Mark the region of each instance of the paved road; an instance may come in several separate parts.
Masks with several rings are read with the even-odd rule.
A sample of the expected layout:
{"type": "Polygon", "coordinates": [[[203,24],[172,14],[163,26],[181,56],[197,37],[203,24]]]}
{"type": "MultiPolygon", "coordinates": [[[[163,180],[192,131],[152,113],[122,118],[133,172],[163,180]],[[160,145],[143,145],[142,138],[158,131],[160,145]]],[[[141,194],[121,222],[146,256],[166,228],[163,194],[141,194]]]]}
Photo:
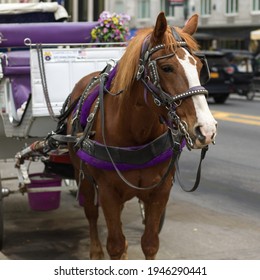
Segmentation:
{"type": "MultiPolygon", "coordinates": [[[[260,259],[260,182],[259,177],[260,159],[259,142],[260,132],[259,128],[260,122],[259,118],[260,100],[249,102],[240,98],[232,98],[223,105],[210,105],[219,122],[219,134],[217,138],[217,146],[211,146],[203,165],[201,184],[199,190],[194,193],[184,193],[176,183],[173,188],[167,210],[165,223],[161,235],[161,244],[157,259],[260,259]]],[[[14,195],[4,199],[5,238],[2,258],[19,259],[88,259],[87,249],[89,245],[87,227],[82,210],[74,198],[67,192],[63,192],[62,196],[61,205],[58,210],[47,212],[34,212],[29,209],[26,196],[14,195]]],[[[125,232],[129,242],[129,259],[143,259],[140,247],[140,239],[143,228],[139,212],[138,202],[134,200],[126,204],[123,216],[123,221],[125,232]]],[[[184,184],[191,184],[194,179],[199,153],[185,151],[180,162],[184,184]]],[[[5,164],[1,162],[1,175],[15,175],[12,161],[5,164]]],[[[105,245],[106,231],[103,217],[101,212],[100,229],[102,241],[105,245]]],[[[16,188],[16,181],[2,182],[12,188],[16,188]]],[[[33,172],[38,170],[39,166],[34,166],[33,172]]]]}

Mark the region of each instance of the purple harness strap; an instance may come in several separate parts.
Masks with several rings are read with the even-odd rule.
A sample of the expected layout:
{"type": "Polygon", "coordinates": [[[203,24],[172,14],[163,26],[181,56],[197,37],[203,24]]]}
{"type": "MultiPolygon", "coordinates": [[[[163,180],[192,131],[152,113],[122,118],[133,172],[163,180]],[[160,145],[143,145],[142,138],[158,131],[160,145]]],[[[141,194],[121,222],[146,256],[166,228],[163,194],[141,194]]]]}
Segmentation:
{"type": "MultiPolygon", "coordinates": [[[[136,164],[120,163],[116,163],[117,168],[121,171],[127,171],[137,169],[141,169],[151,167],[160,163],[167,160],[172,157],[173,154],[172,149],[168,149],[168,150],[164,152],[150,161],[146,163],[142,164],[136,164]]],[[[114,170],[114,167],[112,163],[107,161],[98,159],[88,154],[84,151],[80,149],[77,153],[77,157],[78,156],[85,162],[97,168],[107,170],[114,170]]]]}
{"type": "MultiPolygon", "coordinates": [[[[178,155],[174,155],[173,150],[172,148],[168,148],[167,150],[162,152],[162,153],[155,157],[151,160],[147,162],[140,164],[120,163],[116,163],[116,167],[121,171],[128,171],[138,169],[142,169],[154,166],[165,161],[170,159],[172,157],[178,155]]],[[[92,156],[91,155],[87,153],[87,151],[81,149],[77,151],[77,156],[81,159],[86,163],[97,168],[107,170],[114,170],[114,167],[111,161],[102,160],[92,156]]],[[[180,151],[179,150],[180,153],[185,145],[186,145],[185,140],[183,140],[181,144],[180,151]]],[[[128,150],[133,149],[133,147],[124,147],[120,149],[128,150]]]]}
{"type": "MultiPolygon", "coordinates": [[[[99,92],[99,86],[97,86],[87,97],[82,107],[80,119],[80,123],[82,127],[85,127],[87,118],[90,113],[90,111],[91,107],[98,96],[99,92]]],[[[106,87],[109,89],[111,85],[113,79],[115,75],[117,70],[117,66],[110,72],[108,80],[106,84],[106,87]]]]}
{"type": "MultiPolygon", "coordinates": [[[[160,149],[160,152],[152,155],[151,159],[147,160],[148,161],[137,163],[129,162],[126,156],[119,162],[115,162],[117,169],[121,171],[126,171],[130,170],[141,169],[151,167],[167,160],[175,156],[172,147],[167,146],[163,145],[160,149]]],[[[113,164],[109,159],[99,158],[95,156],[87,149],[82,147],[77,151],[77,156],[86,163],[97,168],[107,170],[114,170],[115,168],[113,164]]],[[[89,114],[92,106],[99,94],[99,86],[97,86],[86,98],[82,107],[80,118],[80,123],[84,128],[86,125],[86,121],[89,114]]],[[[126,151],[130,152],[136,150],[140,151],[140,157],[142,157],[142,150],[150,145],[152,146],[153,141],[152,142],[142,146],[130,147],[110,147],[113,149],[119,151],[126,151]]],[[[110,73],[106,84],[106,88],[109,89],[111,85],[113,79],[116,73],[117,67],[115,67],[110,73]]],[[[99,150],[104,148],[104,145],[94,141],[99,150]]],[[[185,139],[181,143],[179,152],[181,152],[183,147],[185,146],[185,139]]],[[[104,153],[106,154],[105,148],[104,153]]]]}

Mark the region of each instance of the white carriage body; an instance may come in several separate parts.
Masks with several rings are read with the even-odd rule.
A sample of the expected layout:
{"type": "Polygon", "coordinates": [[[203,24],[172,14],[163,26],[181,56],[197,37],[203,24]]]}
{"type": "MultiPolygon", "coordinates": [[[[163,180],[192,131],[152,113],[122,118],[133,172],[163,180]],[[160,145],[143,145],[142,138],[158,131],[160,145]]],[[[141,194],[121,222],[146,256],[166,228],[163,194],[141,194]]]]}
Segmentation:
{"type": "MultiPolygon", "coordinates": [[[[79,80],[86,75],[93,72],[102,70],[110,59],[118,61],[122,55],[124,48],[120,47],[98,48],[74,48],[68,49],[64,48],[60,49],[43,49],[43,56],[46,57],[51,56],[48,60],[45,59],[45,64],[46,76],[51,103],[55,114],[59,114],[60,109],[68,95],[79,80]]],[[[46,105],[42,88],[42,83],[38,64],[37,53],[35,49],[31,49],[31,74],[32,96],[32,115],[36,117],[45,116],[49,115],[46,105]]]]}
{"type": "MultiPolygon", "coordinates": [[[[59,115],[61,109],[64,102],[68,95],[72,90],[74,86],[81,78],[90,73],[102,70],[110,59],[118,61],[124,52],[125,48],[112,46],[108,47],[78,47],[63,46],[62,44],[58,47],[43,47],[42,50],[44,61],[44,66],[49,97],[51,102],[51,106],[56,116],[59,115]]],[[[51,119],[46,103],[42,85],[42,81],[39,68],[38,54],[36,48],[30,48],[30,71],[31,93],[31,100],[23,116],[24,103],[22,108],[15,108],[14,101],[14,96],[12,92],[11,84],[12,80],[1,73],[2,77],[0,85],[0,106],[3,123],[4,132],[6,137],[17,137],[21,138],[32,137],[44,137],[55,128],[56,122],[51,119]]]]}

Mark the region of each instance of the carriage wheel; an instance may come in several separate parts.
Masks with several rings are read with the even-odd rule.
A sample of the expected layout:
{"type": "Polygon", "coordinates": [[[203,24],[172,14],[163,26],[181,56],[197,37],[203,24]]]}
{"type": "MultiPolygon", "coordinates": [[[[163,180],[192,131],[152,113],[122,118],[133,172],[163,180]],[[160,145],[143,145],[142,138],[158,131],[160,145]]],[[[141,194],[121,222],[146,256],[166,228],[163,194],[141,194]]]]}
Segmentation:
{"type": "MultiPolygon", "coordinates": [[[[139,199],[139,203],[141,215],[143,224],[145,224],[145,209],[144,202],[140,200],[139,199]]],[[[160,233],[163,227],[165,218],[166,210],[165,208],[164,210],[161,217],[159,227],[159,233],[160,233]]]]}
{"type": "Polygon", "coordinates": [[[1,174],[0,176],[0,250],[2,249],[3,245],[3,237],[4,233],[3,220],[3,198],[2,189],[1,174]]]}

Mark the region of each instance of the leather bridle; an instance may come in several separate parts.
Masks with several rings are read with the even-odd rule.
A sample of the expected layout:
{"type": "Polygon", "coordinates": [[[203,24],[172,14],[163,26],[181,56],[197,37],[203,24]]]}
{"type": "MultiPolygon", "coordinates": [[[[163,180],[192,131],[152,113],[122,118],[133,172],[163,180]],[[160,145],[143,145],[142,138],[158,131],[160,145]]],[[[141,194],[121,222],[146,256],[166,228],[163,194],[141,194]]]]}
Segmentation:
{"type": "MultiPolygon", "coordinates": [[[[161,56],[157,58],[152,60],[151,57],[152,54],[157,51],[166,48],[164,44],[155,47],[151,49],[146,50],[144,54],[141,57],[136,78],[137,80],[141,80],[144,84],[147,89],[151,92],[157,105],[163,105],[168,107],[172,107],[172,104],[189,97],[200,94],[207,95],[208,91],[204,87],[200,86],[193,87],[184,92],[177,95],[173,96],[168,93],[164,91],[160,84],[160,80],[157,69],[157,61],[161,59],[167,58],[175,55],[175,52],[167,55],[161,56]]],[[[180,42],[179,46],[186,46],[186,42],[180,42]]]]}
{"type": "MultiPolygon", "coordinates": [[[[174,56],[177,52],[174,52],[152,59],[152,54],[162,49],[165,49],[165,44],[159,44],[154,47],[150,48],[150,34],[144,41],[142,47],[136,79],[141,81],[144,85],[146,90],[147,90],[152,94],[154,101],[157,106],[164,106],[168,111],[168,121],[165,122],[171,130],[172,128],[170,124],[174,123],[178,129],[182,132],[186,140],[188,148],[192,148],[194,144],[192,140],[187,131],[187,126],[186,122],[182,121],[176,112],[176,108],[180,105],[182,100],[196,95],[208,95],[208,91],[202,86],[198,86],[190,88],[186,91],[178,94],[174,96],[164,91],[160,83],[160,78],[157,69],[157,61],[163,59],[174,56]]],[[[176,47],[182,47],[189,51],[188,47],[186,42],[181,39],[175,28],[172,28],[172,33],[174,37],[177,42],[176,47]]]]}

